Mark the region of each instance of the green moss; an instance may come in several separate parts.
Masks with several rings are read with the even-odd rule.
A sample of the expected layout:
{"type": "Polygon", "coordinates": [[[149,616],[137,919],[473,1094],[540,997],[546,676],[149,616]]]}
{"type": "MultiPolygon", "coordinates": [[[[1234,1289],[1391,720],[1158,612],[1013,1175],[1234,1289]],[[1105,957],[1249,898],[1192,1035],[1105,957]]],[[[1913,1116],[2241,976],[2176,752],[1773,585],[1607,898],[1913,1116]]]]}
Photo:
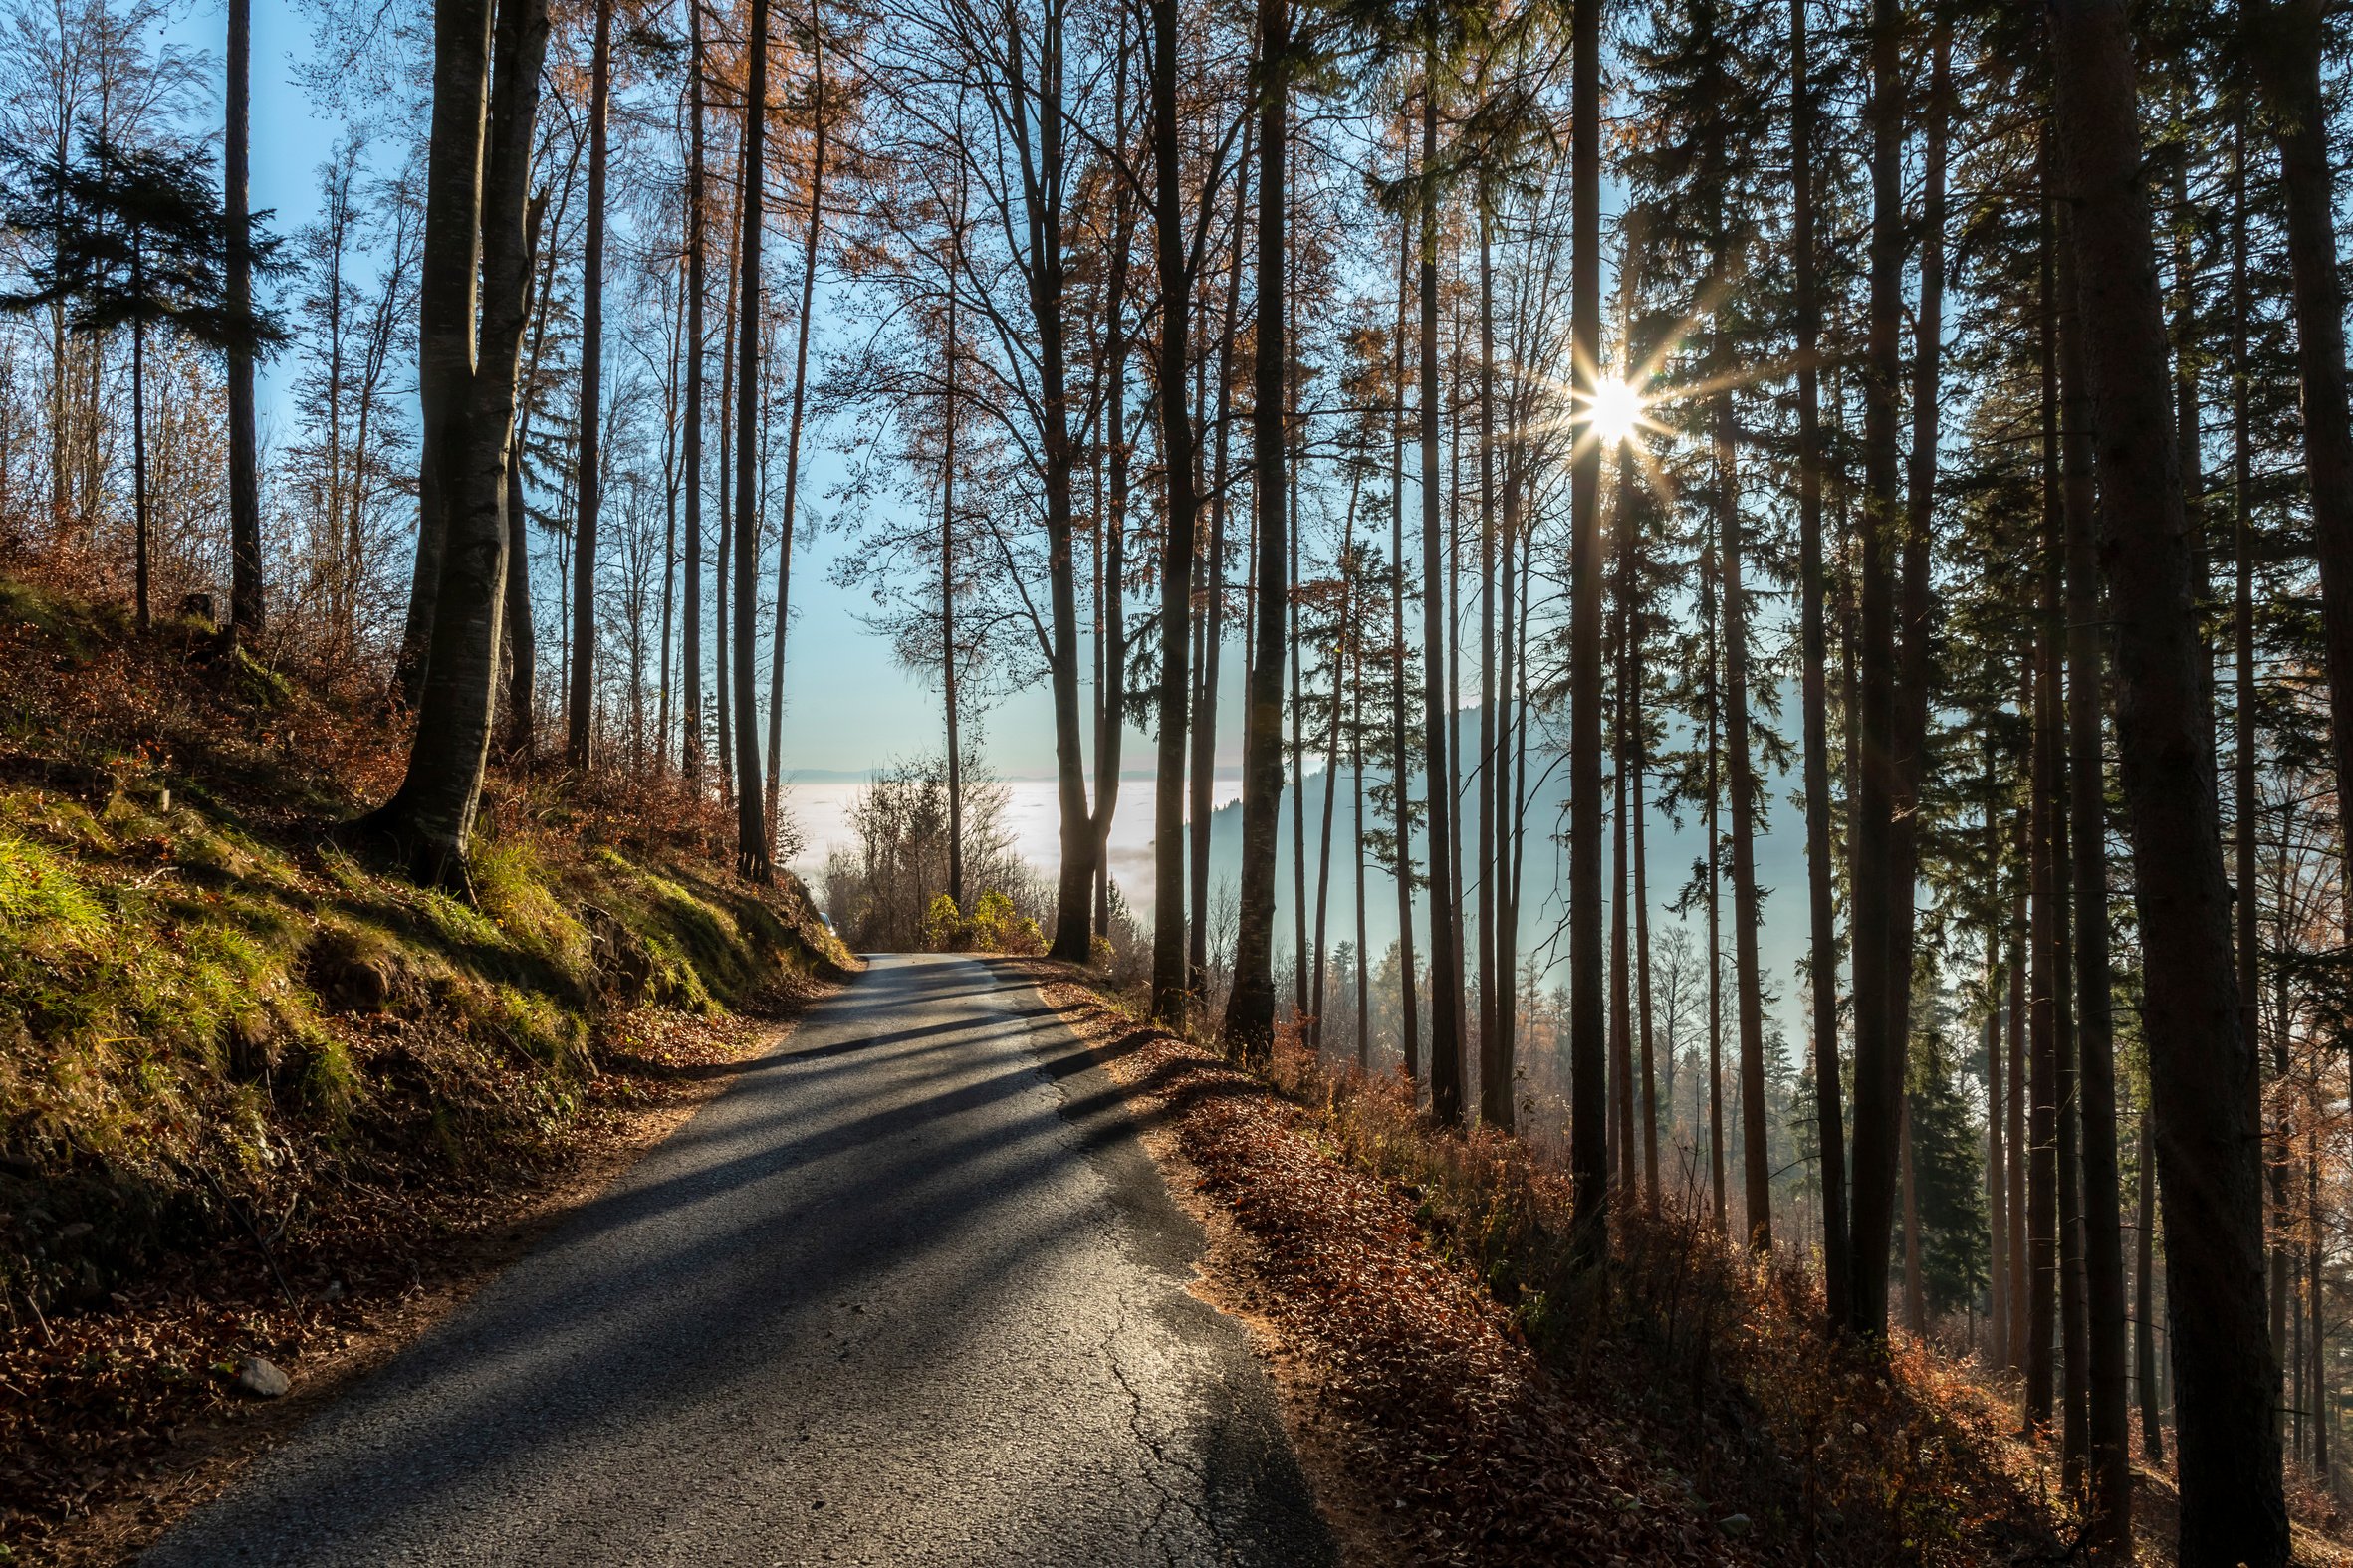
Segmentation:
{"type": "Polygon", "coordinates": [[[522,951],[575,975],[584,974],[591,961],[588,933],[555,897],[544,865],[528,840],[487,841],[477,846],[470,865],[479,909],[522,951]]]}

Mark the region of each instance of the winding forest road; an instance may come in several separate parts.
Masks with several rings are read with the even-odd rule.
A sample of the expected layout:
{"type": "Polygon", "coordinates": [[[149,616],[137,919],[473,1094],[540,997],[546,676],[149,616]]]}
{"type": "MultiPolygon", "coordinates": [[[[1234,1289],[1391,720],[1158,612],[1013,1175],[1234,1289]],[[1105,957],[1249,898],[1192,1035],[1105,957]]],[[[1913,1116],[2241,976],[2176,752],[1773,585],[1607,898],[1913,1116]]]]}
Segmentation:
{"type": "Polygon", "coordinates": [[[1111,1086],[1027,981],[971,959],[887,956],[805,1018],[688,1124],[422,1340],[308,1426],[142,1559],[153,1568],[376,1564],[1322,1564],[1334,1558],[1278,1422],[1271,1385],[1236,1324],[1186,1292],[1201,1236],[1170,1199],[1111,1086]]]}

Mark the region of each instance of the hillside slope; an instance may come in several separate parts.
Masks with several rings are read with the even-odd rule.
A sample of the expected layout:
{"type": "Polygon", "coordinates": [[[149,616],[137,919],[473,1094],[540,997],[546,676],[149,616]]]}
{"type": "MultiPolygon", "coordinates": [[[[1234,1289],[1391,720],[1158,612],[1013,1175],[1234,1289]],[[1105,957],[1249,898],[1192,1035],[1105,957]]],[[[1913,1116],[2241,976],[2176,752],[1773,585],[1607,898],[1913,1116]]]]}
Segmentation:
{"type": "Polygon", "coordinates": [[[118,614],[15,580],[0,583],[0,1371],[13,1393],[0,1412],[0,1549],[46,1535],[124,1455],[156,1453],[175,1422],[225,1396],[236,1356],[275,1340],[254,1311],[314,1327],[366,1285],[365,1257],[384,1263],[383,1281],[423,1279],[450,1236],[502,1220],[501,1198],[555,1182],[633,1110],[690,1090],[755,1042],[750,1026],[853,965],[795,881],[751,890],[709,852],[712,825],[684,798],[578,797],[555,778],[493,778],[469,902],[416,888],[336,842],[332,830],[397,783],[405,739],[372,696],[276,671],[189,621],[133,637],[118,614]],[[182,1309],[201,1297],[234,1310],[189,1328],[182,1309]],[[166,1296],[179,1327],[150,1334],[166,1296]]]}

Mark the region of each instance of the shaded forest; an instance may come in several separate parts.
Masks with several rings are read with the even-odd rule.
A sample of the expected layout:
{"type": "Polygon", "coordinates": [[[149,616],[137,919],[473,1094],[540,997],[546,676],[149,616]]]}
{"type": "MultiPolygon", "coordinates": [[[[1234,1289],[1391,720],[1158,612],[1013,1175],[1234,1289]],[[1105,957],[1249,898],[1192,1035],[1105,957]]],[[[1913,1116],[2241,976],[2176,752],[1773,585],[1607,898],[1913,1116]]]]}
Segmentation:
{"type": "MultiPolygon", "coordinates": [[[[2332,1486],[2344,1420],[2353,1181],[2342,776],[2353,745],[2353,456],[2338,211],[2347,137],[2344,13],[2322,1],[1985,0],[474,0],[303,7],[302,91],[339,125],[306,213],[251,210],[251,0],[228,0],[221,49],[156,0],[18,1],[0,31],[0,567],[388,713],[405,758],[332,842],[465,901],[480,894],[485,780],[657,813],[763,886],[797,856],[786,671],[825,671],[832,651],[794,635],[795,557],[818,541],[938,715],[862,804],[825,901],[855,944],[1028,950],[1112,969],[1152,1018],[1263,1069],[1283,1043],[1399,1084],[1425,1131],[1516,1134],[1566,1173],[1564,1241],[1581,1277],[1604,1282],[1662,1209],[1801,1272],[1823,1331],[1866,1356],[1924,1340],[1968,1365],[2059,1458],[2094,1555],[2128,1555],[2134,1464],[2171,1466],[2183,1564],[2286,1563],[2290,1489],[2332,1486]],[[1010,855],[985,725],[1015,693],[1050,701],[1060,852],[1043,868],[1010,855]],[[1126,907],[1107,850],[1120,809],[1152,811],[1150,907],[1126,907]],[[1230,884],[1212,852],[1219,767],[1242,770],[1230,884]],[[1757,845],[1768,829],[1802,839],[1802,878],[1767,885],[1757,845]],[[1760,957],[1765,928],[1804,933],[1796,974],[1760,957]]],[[[49,917],[9,904],[1,843],[0,941],[49,917]]]]}

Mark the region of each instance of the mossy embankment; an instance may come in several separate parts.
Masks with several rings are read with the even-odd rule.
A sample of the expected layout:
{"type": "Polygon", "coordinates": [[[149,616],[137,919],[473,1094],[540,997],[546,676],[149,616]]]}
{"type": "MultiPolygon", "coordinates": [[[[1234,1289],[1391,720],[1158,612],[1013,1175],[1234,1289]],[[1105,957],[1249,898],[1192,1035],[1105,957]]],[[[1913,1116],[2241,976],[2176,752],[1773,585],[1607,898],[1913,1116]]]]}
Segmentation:
{"type": "Polygon", "coordinates": [[[335,842],[331,831],[396,783],[403,738],[374,695],[272,666],[186,622],[134,637],[116,612],[0,578],[0,1312],[15,1328],[99,1304],[175,1253],[279,1241],[337,1206],[339,1194],[486,1184],[557,1161],[589,1100],[623,1098],[668,1023],[758,1011],[849,960],[794,881],[752,890],[709,852],[705,822],[684,797],[588,795],[547,776],[501,775],[487,797],[470,901],[416,887],[335,842]]]}

